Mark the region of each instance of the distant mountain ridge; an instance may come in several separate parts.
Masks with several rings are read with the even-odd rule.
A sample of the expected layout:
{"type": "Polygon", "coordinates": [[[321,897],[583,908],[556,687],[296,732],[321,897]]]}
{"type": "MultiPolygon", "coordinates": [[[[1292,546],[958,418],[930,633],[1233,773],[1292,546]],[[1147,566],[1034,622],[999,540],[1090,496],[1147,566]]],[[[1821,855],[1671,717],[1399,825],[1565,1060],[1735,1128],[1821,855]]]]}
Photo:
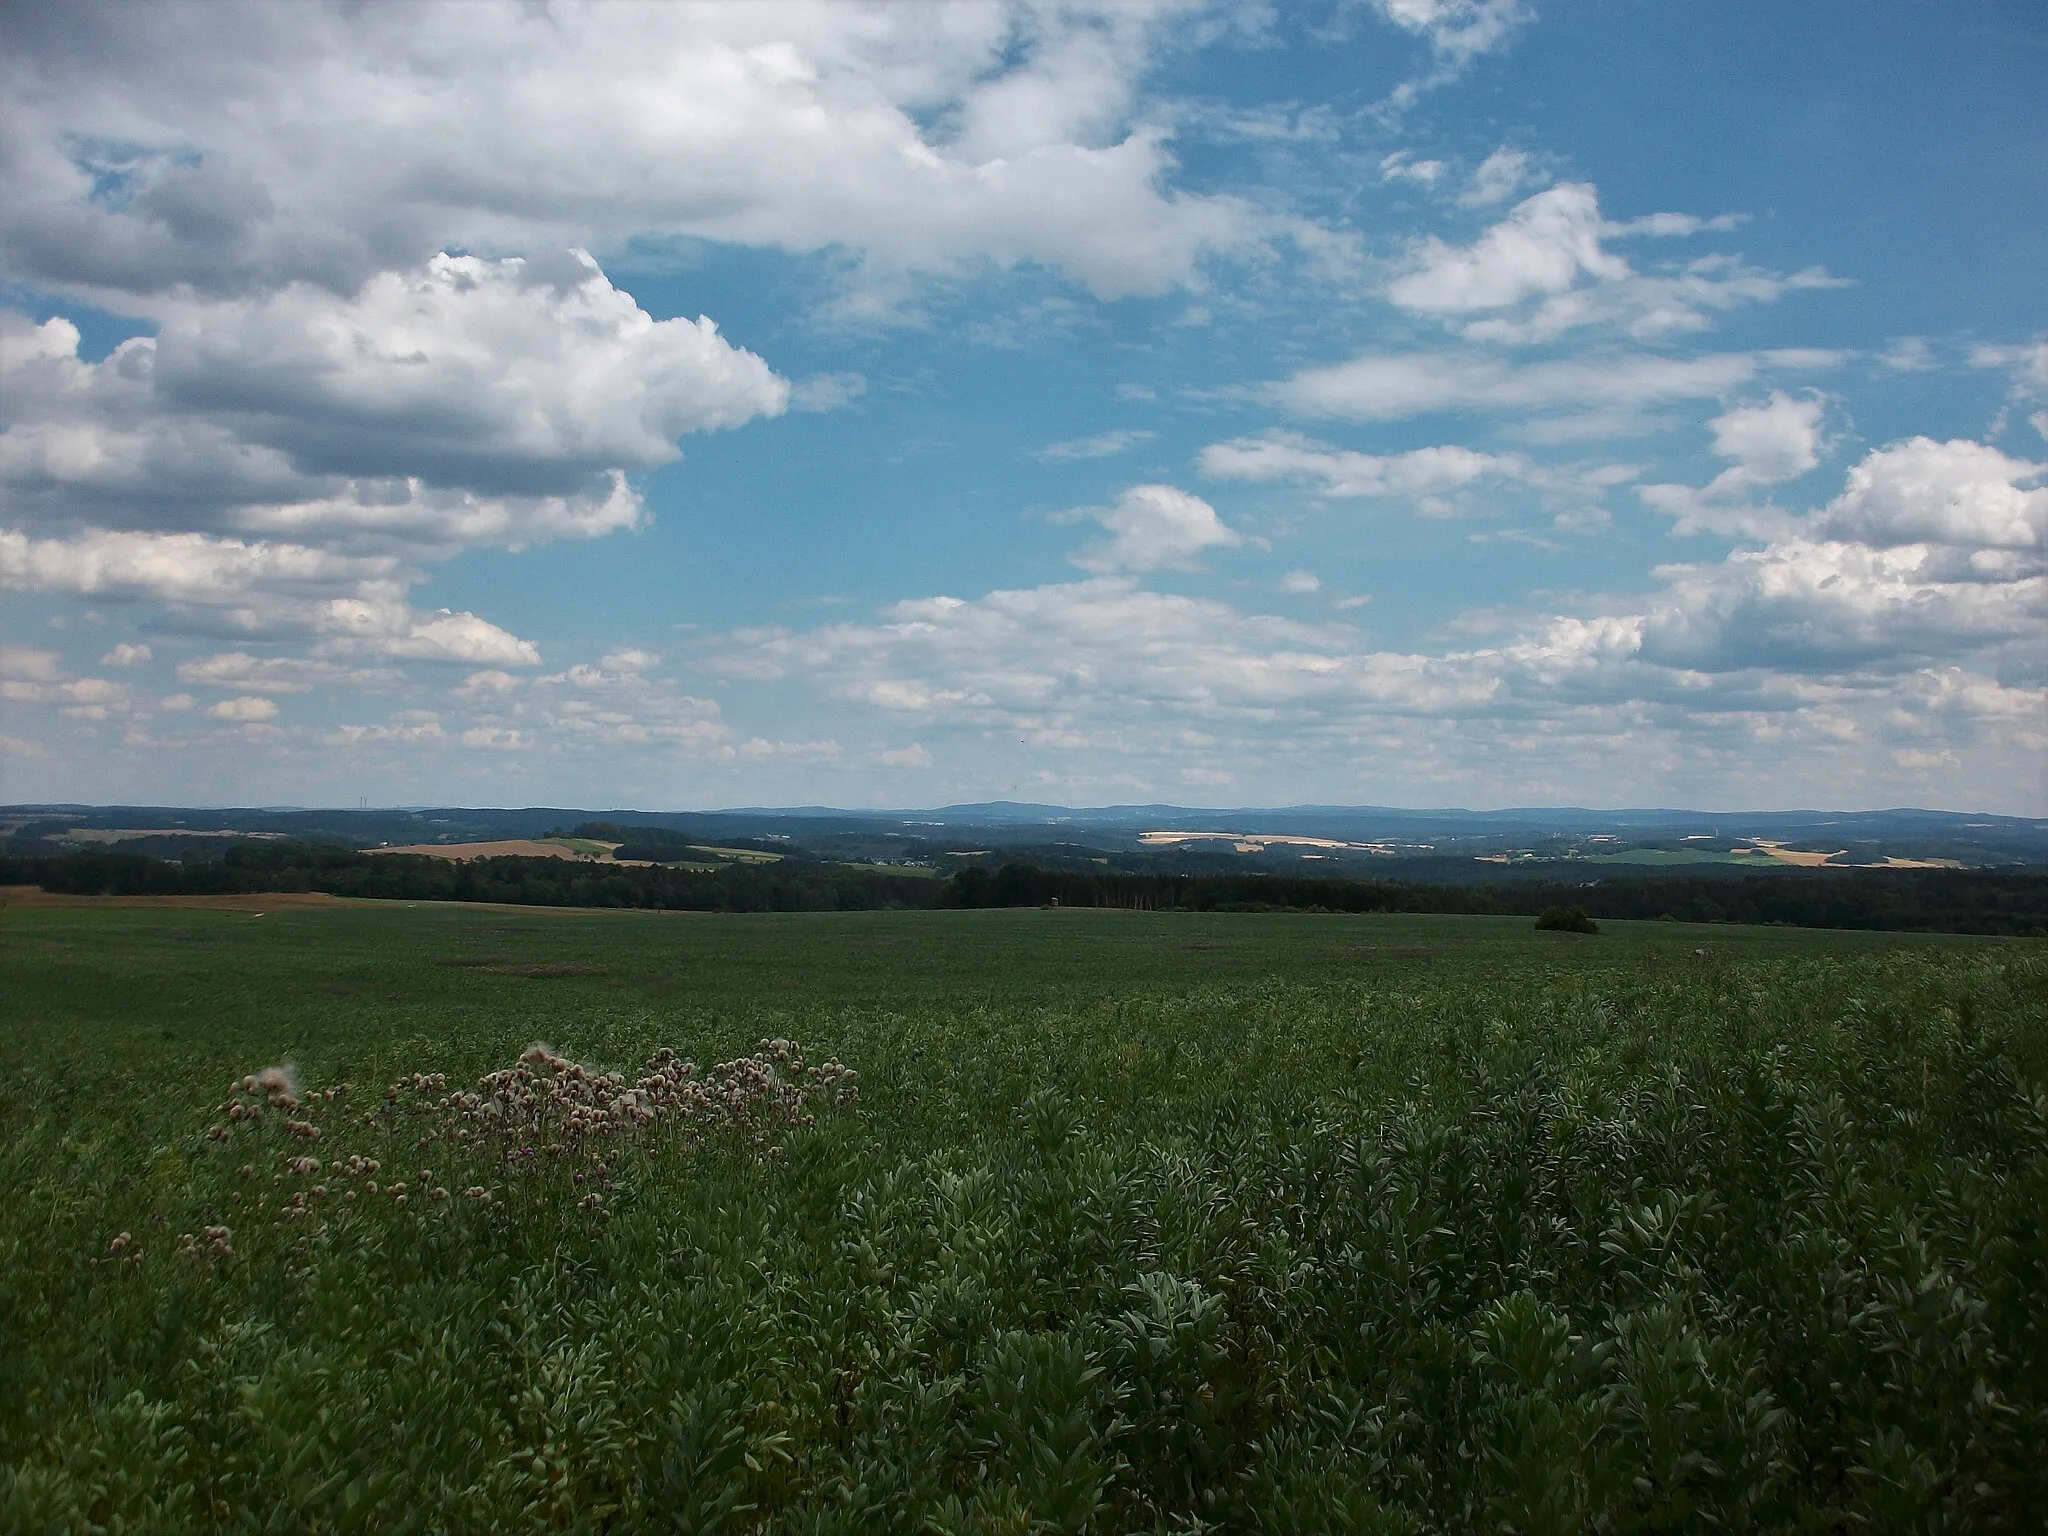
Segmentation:
{"type": "MultiPolygon", "coordinates": [[[[453,843],[539,837],[590,822],[666,828],[705,838],[766,838],[845,857],[835,845],[900,846],[905,854],[971,847],[1164,851],[1163,832],[1204,834],[1183,845],[1230,852],[1229,833],[1249,839],[1326,839],[1361,857],[1495,858],[1503,854],[1549,859],[1608,856],[1613,848],[1768,842],[1824,850],[1860,850],[1850,862],[1880,862],[1889,855],[1979,864],[2048,863],[2048,819],[1922,809],[1701,811],[1678,808],[1521,807],[1487,810],[1350,805],[1218,808],[1161,803],[1082,807],[992,800],[922,809],[858,809],[826,806],[740,807],[706,811],[593,810],[566,807],[214,808],[40,804],[0,807],[0,835],[30,841],[88,831],[147,830],[154,833],[240,832],[374,847],[380,844],[453,843]]],[[[1293,857],[1322,857],[1306,847],[1293,857]]]]}

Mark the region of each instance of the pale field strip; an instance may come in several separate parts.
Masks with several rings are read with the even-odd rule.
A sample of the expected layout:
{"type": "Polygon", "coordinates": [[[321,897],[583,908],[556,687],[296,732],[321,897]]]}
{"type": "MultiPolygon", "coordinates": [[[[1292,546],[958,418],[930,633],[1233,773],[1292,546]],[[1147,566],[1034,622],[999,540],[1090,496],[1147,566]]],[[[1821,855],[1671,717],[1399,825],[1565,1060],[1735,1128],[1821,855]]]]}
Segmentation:
{"type": "MultiPolygon", "coordinates": [[[[1353,842],[1299,835],[1170,830],[1140,832],[1138,840],[1144,846],[1159,847],[1199,841],[1228,842],[1239,853],[1258,853],[1273,845],[1366,852],[1383,857],[1396,857],[1403,851],[1432,851],[1433,844],[1397,844],[1389,842],[1353,842]]],[[[1733,850],[1733,858],[1747,853],[1760,854],[1775,862],[1796,867],[1903,869],[1962,868],[1962,861],[1947,859],[1908,859],[1890,855],[1875,864],[1856,866],[1835,865],[1831,862],[1847,852],[1846,848],[1830,852],[1795,850],[1774,839],[1730,839],[1749,842],[1753,847],[1733,850]]],[[[1514,861],[1513,854],[1477,855],[1475,861],[1506,864],[1514,861]]],[[[1595,835],[1587,840],[1602,843],[1621,840],[1613,835],[1595,835]]],[[[1712,835],[1698,835],[1682,841],[1702,840],[1712,835]]]]}
{"type": "Polygon", "coordinates": [[[1231,842],[1237,852],[1258,852],[1269,846],[1278,845],[1326,849],[1360,851],[1388,857],[1396,856],[1403,847],[1415,850],[1432,850],[1432,844],[1399,845],[1389,842],[1354,842],[1298,835],[1272,834],[1248,834],[1228,832],[1159,830],[1139,833],[1141,845],[1155,847],[1193,841],[1216,841],[1231,842]]]}

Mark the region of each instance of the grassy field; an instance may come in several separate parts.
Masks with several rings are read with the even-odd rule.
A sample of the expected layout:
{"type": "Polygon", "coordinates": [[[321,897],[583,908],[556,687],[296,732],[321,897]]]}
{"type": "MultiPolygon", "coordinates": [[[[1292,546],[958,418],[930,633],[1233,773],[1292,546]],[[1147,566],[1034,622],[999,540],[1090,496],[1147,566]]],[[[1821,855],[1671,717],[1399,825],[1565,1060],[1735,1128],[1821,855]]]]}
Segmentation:
{"type": "Polygon", "coordinates": [[[357,904],[315,909],[0,909],[0,1529],[1055,1531],[2041,1530],[2048,1525],[2048,947],[2036,942],[1607,922],[1598,936],[1535,933],[1526,919],[1009,911],[731,917],[357,904]],[[756,1047],[777,1038],[858,1072],[858,1102],[756,1047]],[[693,1100],[650,1055],[669,1045],[718,1087],[693,1100]],[[611,1120],[576,1119],[571,1091],[613,1106],[611,1120]],[[288,1090],[234,1084],[289,1062],[288,1090]],[[538,1039],[554,1048],[479,1093],[538,1039]]]}

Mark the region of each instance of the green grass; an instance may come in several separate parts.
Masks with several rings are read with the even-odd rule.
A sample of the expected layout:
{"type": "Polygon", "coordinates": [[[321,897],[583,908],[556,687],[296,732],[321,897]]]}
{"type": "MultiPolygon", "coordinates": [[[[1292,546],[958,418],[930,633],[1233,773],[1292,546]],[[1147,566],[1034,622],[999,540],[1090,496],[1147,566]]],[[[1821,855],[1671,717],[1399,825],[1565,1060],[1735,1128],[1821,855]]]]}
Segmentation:
{"type": "Polygon", "coordinates": [[[0,1529],[463,1530],[2041,1530],[2048,1514],[2039,1447],[2048,1435],[2048,969],[2040,943],[1605,921],[1598,936],[1534,932],[1526,919],[1011,911],[734,917],[362,905],[269,911],[13,909],[0,921],[0,1529]],[[758,1150],[717,1134],[520,1163],[425,1135],[435,1117],[360,1117],[401,1073],[472,1083],[534,1041],[630,1073],[660,1044],[710,1063],[779,1035],[860,1071],[861,1102],[758,1150]],[[494,1203],[344,1197],[360,1177],[271,1173],[291,1144],[273,1124],[208,1141],[231,1080],[288,1057],[309,1089],[349,1081],[352,1098],[323,1110],[320,1157],[372,1156],[408,1182],[492,1189],[494,1203]],[[178,1234],[229,1225],[231,1255],[181,1258],[178,1234]],[[317,1177],[330,1193],[302,1220],[278,1212],[317,1177]],[[608,1220],[580,1204],[605,1185],[608,1220]]]}

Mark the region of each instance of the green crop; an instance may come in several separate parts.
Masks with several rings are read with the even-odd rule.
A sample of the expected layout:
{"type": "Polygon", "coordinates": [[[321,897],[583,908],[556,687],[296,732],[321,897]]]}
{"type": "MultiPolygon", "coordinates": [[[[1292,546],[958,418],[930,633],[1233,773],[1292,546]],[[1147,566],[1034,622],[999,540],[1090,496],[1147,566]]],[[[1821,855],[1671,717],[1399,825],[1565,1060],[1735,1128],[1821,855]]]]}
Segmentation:
{"type": "Polygon", "coordinates": [[[0,924],[0,1530],[473,1531],[2041,1531],[2048,1514],[2048,968],[2038,944],[1601,922],[1598,935],[1532,931],[1529,920],[1043,912],[697,917],[440,909],[6,911],[0,924]]]}

